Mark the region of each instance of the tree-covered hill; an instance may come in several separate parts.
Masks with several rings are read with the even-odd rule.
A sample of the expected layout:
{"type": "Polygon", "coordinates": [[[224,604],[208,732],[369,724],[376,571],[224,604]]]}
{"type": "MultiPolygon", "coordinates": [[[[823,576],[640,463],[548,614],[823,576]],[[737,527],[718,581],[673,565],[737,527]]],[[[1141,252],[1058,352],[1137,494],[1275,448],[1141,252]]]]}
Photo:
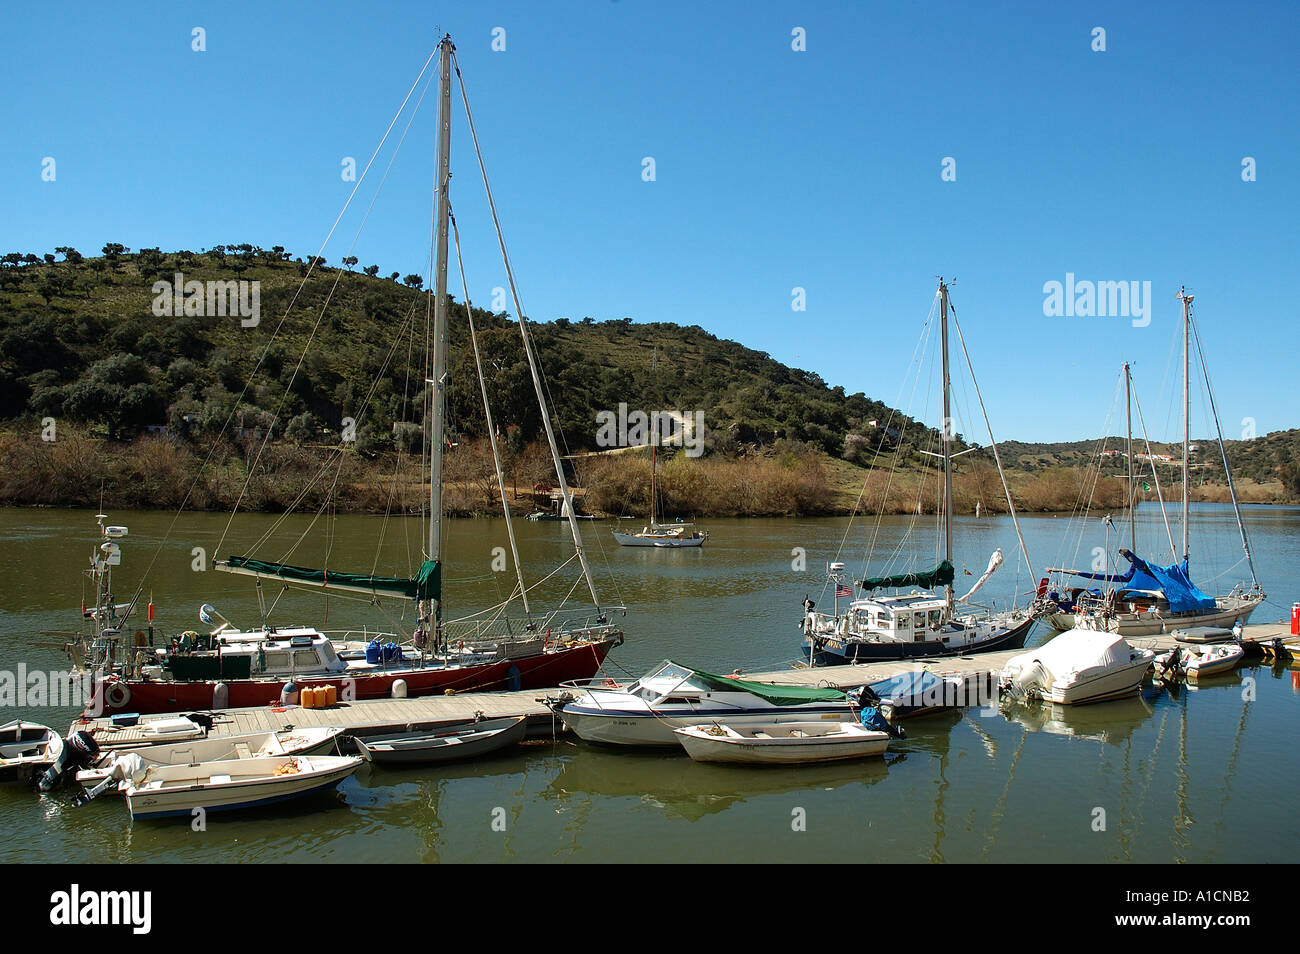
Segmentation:
{"type": "MultiPolygon", "coordinates": [[[[69,420],[122,440],[159,425],[189,440],[213,434],[236,411],[233,424],[303,440],[340,432],[345,418],[355,418],[359,448],[383,449],[395,440],[418,441],[424,387],[428,298],[418,275],[381,277],[379,266],[308,264],[282,249],[230,244],[201,252],[128,249],[111,243],[93,258],[68,247],[46,254],[12,252],[0,258],[0,417],[69,420]],[[260,315],[255,327],[228,308],[220,316],[189,294],[177,302],[178,315],[158,315],[156,282],[171,284],[179,271],[185,282],[258,282],[260,315]]],[[[704,411],[710,452],[787,440],[811,443],[829,455],[863,462],[882,447],[920,465],[916,446],[932,446],[937,435],[860,393],[855,394],[693,325],[561,319],[533,326],[554,409],[570,451],[596,449],[597,413],[618,409],[704,411]]],[[[516,322],[475,308],[496,424],[523,444],[538,436],[541,423],[516,322]]],[[[449,419],[456,438],[473,438],[483,432],[483,415],[462,306],[452,306],[449,419]]]]}

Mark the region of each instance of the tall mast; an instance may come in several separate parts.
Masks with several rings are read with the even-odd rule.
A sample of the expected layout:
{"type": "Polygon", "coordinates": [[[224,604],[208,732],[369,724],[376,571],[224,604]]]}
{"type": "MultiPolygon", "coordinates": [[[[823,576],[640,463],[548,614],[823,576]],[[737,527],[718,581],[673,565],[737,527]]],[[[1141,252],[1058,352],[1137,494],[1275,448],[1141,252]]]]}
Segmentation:
{"type": "MultiPolygon", "coordinates": [[[[943,393],[943,414],[941,439],[944,474],[944,510],[943,515],[945,560],[951,564],[953,558],[952,537],[952,467],[950,441],[953,435],[950,402],[951,387],[949,365],[948,321],[948,288],[941,278],[939,286],[941,317],[942,381],[943,393]]],[[[945,588],[947,602],[951,607],[953,600],[953,588],[950,582],[945,588]]]]}
{"type": "MultiPolygon", "coordinates": [[[[653,421],[654,425],[653,432],[650,436],[651,444],[651,451],[652,473],[651,478],[649,518],[651,527],[656,524],[657,460],[657,449],[659,441],[659,422],[656,415],[653,421]]],[[[657,345],[652,356],[652,382],[657,378],[657,345]]]]}
{"type": "Polygon", "coordinates": [[[1135,483],[1132,432],[1132,409],[1130,364],[1126,361],[1123,367],[1125,376],[1126,392],[1127,440],[1127,466],[1128,470],[1127,485],[1128,489],[1127,502],[1130,513],[1130,552],[1136,553],[1135,520],[1135,483]]]}
{"type": "Polygon", "coordinates": [[[1187,295],[1183,286],[1178,295],[1183,304],[1184,324],[1183,359],[1183,448],[1182,471],[1183,488],[1182,501],[1183,520],[1182,535],[1182,553],[1185,560],[1189,557],[1189,420],[1190,412],[1189,379],[1190,306],[1194,296],[1187,295]]]}
{"type": "Polygon", "coordinates": [[[450,54],[454,48],[449,35],[445,35],[439,46],[439,125],[437,147],[438,178],[437,182],[435,287],[432,370],[430,400],[430,426],[428,430],[430,445],[430,516],[428,550],[430,561],[441,562],[442,534],[442,472],[446,401],[445,396],[447,353],[447,282],[448,260],[450,112],[450,54]]]}

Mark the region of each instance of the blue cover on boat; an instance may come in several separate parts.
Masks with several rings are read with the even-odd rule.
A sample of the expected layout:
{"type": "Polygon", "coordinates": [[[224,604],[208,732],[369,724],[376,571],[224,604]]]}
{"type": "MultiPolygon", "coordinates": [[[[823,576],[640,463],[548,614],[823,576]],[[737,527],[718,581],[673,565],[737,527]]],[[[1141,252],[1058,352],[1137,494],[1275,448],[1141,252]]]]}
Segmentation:
{"type": "Polygon", "coordinates": [[[1127,550],[1120,549],[1120,554],[1131,562],[1129,569],[1124,575],[1111,575],[1081,572],[1073,574],[1083,578],[1119,584],[1125,584],[1126,588],[1162,592],[1168,601],[1172,612],[1185,612],[1200,609],[1213,609],[1216,605],[1213,598],[1204,594],[1190,579],[1187,558],[1180,563],[1167,566],[1151,564],[1127,550]]]}
{"type": "Polygon", "coordinates": [[[869,687],[879,698],[882,702],[903,703],[922,697],[926,693],[939,694],[943,692],[943,681],[929,671],[907,671],[885,680],[871,683],[869,687]]]}

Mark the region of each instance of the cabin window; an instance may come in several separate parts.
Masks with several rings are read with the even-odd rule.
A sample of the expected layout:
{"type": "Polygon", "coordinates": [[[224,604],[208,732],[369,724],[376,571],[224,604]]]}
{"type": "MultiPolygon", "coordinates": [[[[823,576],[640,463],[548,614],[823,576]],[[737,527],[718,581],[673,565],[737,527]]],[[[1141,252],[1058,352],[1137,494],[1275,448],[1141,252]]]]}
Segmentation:
{"type": "Polygon", "coordinates": [[[294,651],[294,666],[297,668],[319,668],[321,664],[319,657],[314,649],[294,651]]]}
{"type": "Polygon", "coordinates": [[[663,702],[668,703],[675,703],[696,704],[700,702],[699,696],[694,697],[677,695],[671,695],[664,698],[663,702]]]}
{"type": "Polygon", "coordinates": [[[924,628],[926,624],[926,615],[924,612],[914,613],[915,627],[919,629],[924,628]]]}
{"type": "Polygon", "coordinates": [[[877,625],[883,629],[889,629],[892,624],[892,617],[887,613],[881,613],[877,619],[877,625]]]}
{"type": "Polygon", "coordinates": [[[942,616],[941,611],[933,610],[929,614],[930,627],[936,628],[940,626],[942,616]]]}
{"type": "Polygon", "coordinates": [[[910,615],[902,614],[898,619],[898,629],[910,629],[911,621],[910,615]]]}
{"type": "Polygon", "coordinates": [[[265,656],[265,668],[269,670],[283,669],[288,668],[289,663],[288,654],[284,652],[268,652],[265,656]]]}

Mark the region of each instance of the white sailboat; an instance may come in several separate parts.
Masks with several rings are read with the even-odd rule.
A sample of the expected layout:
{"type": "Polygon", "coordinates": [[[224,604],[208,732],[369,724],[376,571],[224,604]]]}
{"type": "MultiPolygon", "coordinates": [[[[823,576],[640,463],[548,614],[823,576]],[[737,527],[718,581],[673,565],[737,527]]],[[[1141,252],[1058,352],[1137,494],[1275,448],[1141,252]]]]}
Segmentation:
{"type": "MultiPolygon", "coordinates": [[[[944,557],[933,571],[902,573],[847,582],[843,578],[844,563],[830,563],[827,581],[834,594],[833,612],[815,612],[813,603],[805,599],[802,652],[811,663],[828,665],[911,658],[948,656],[1022,647],[1037,618],[1037,610],[1016,609],[1000,612],[959,611],[1004,562],[1001,548],[992,553],[987,569],[964,596],[956,597],[953,586],[953,511],[951,433],[951,382],[949,370],[949,288],[941,279],[937,294],[941,335],[943,412],[942,456],[943,474],[942,536],[944,557]],[[870,596],[881,588],[902,591],[890,596],[870,596]],[[848,597],[847,609],[840,611],[840,598],[848,597]],[[863,593],[854,596],[854,585],[863,593]]],[[[1026,566],[1032,571],[995,441],[989,438],[1026,566]]],[[[952,314],[965,353],[964,340],[952,314]]]]}
{"type": "Polygon", "coordinates": [[[1246,622],[1265,597],[1254,570],[1253,558],[1230,467],[1204,355],[1192,313],[1193,296],[1181,289],[1178,296],[1183,305],[1182,482],[1182,526],[1181,559],[1177,555],[1171,533],[1169,544],[1176,561],[1166,566],[1137,556],[1135,521],[1135,484],[1131,410],[1133,399],[1129,364],[1124,365],[1128,414],[1128,463],[1129,547],[1118,550],[1130,566],[1122,575],[1051,567],[1039,591],[1049,622],[1059,630],[1077,626],[1107,629],[1127,637],[1156,635],[1187,627],[1227,627],[1246,622]],[[1190,350],[1195,339],[1218,438],[1225,476],[1252,584],[1238,584],[1229,594],[1215,597],[1205,594],[1192,582],[1190,574],[1190,350]],[[1053,575],[1063,581],[1053,588],[1049,582],[1053,575]],[[1069,582],[1070,578],[1089,581],[1081,585],[1069,582]],[[1095,583],[1106,584],[1103,591],[1095,583]]]}

